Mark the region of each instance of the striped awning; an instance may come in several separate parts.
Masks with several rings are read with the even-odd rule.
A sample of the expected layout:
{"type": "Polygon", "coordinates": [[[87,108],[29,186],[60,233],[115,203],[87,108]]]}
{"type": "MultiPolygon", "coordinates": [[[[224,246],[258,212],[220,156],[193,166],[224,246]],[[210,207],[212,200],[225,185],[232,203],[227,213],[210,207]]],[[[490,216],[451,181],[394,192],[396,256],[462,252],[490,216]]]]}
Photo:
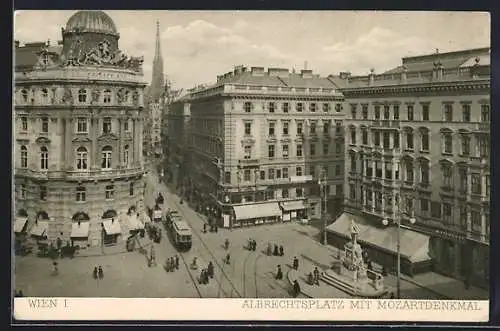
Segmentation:
{"type": "Polygon", "coordinates": [[[37,221],[33,227],[30,232],[31,235],[39,237],[46,237],[49,225],[49,222],[47,221],[37,221]]]}
{"type": "Polygon", "coordinates": [[[292,201],[282,202],[281,205],[284,211],[301,210],[306,209],[307,207],[304,200],[299,200],[297,201],[292,201]]]}
{"type": "Polygon", "coordinates": [[[233,206],[235,214],[237,220],[248,219],[254,219],[270,217],[277,217],[282,215],[282,213],[277,202],[270,203],[265,203],[245,205],[233,206]]]}
{"type": "Polygon", "coordinates": [[[115,219],[111,218],[113,219],[103,219],[102,222],[106,235],[112,235],[121,234],[121,230],[120,221],[119,223],[118,219],[115,219]]]}
{"type": "Polygon", "coordinates": [[[23,232],[24,229],[28,219],[27,217],[16,217],[15,220],[14,227],[14,231],[15,233],[19,233],[23,232]]]}
{"type": "Polygon", "coordinates": [[[74,222],[72,225],[71,237],[74,238],[83,238],[88,237],[90,228],[90,223],[89,221],[79,222],[74,222]]]}

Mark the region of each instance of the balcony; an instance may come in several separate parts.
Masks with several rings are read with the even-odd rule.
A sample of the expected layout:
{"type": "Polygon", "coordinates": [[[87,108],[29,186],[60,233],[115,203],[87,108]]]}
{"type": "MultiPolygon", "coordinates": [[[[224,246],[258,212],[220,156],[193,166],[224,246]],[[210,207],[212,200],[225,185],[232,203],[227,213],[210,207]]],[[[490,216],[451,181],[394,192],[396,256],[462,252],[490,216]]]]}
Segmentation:
{"type": "Polygon", "coordinates": [[[475,128],[474,128],[476,132],[489,133],[491,132],[491,128],[490,123],[476,123],[476,124],[475,128]]]}
{"type": "Polygon", "coordinates": [[[145,169],[142,167],[134,167],[132,168],[121,169],[99,170],[90,170],[86,171],[78,170],[80,171],[72,170],[66,172],[66,179],[73,180],[89,179],[92,180],[94,179],[109,178],[132,176],[142,173],[145,169]]]}
{"type": "Polygon", "coordinates": [[[237,162],[243,166],[248,165],[255,165],[259,163],[259,159],[255,158],[250,158],[248,159],[241,159],[237,162]]]}
{"type": "Polygon", "coordinates": [[[15,176],[19,176],[28,177],[35,179],[42,180],[46,180],[65,177],[64,176],[64,171],[55,170],[35,170],[27,168],[16,168],[15,171],[15,176]]]}
{"type": "Polygon", "coordinates": [[[400,128],[400,121],[398,120],[373,120],[371,124],[371,127],[383,129],[396,129],[400,128]]]}

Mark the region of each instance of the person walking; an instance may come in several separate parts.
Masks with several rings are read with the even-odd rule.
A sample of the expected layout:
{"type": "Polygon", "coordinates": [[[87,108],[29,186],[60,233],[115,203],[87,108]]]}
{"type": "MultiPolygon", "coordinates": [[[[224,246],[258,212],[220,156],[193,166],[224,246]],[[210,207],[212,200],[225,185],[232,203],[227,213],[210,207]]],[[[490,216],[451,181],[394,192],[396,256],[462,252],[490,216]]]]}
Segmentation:
{"type": "Polygon", "coordinates": [[[274,277],[278,280],[281,280],[283,278],[283,274],[281,268],[281,267],[279,264],[277,267],[276,277],[274,277]]]}
{"type": "Polygon", "coordinates": [[[175,270],[175,261],[174,257],[171,257],[170,260],[171,271],[174,272],[175,270]]]}
{"type": "Polygon", "coordinates": [[[211,278],[215,277],[214,276],[214,266],[211,260],[208,264],[207,270],[208,272],[208,276],[211,278]]]}
{"type": "Polygon", "coordinates": [[[297,280],[294,280],[293,285],[293,290],[294,294],[293,292],[295,298],[299,295],[301,291],[300,286],[297,280]]]}
{"type": "Polygon", "coordinates": [[[270,243],[268,243],[267,250],[267,255],[270,256],[272,255],[272,244],[270,243]]]}
{"type": "Polygon", "coordinates": [[[253,251],[257,251],[256,250],[257,243],[255,239],[252,241],[253,251]]]}
{"type": "Polygon", "coordinates": [[[175,255],[175,269],[177,269],[178,271],[179,267],[179,256],[177,255],[175,255]]]}
{"type": "Polygon", "coordinates": [[[273,253],[274,256],[278,256],[279,254],[278,244],[277,246],[275,243],[273,253]]]}
{"type": "Polygon", "coordinates": [[[283,245],[280,245],[279,250],[279,255],[282,256],[284,255],[284,249],[283,245]]]}
{"type": "Polygon", "coordinates": [[[296,270],[298,270],[299,262],[297,258],[298,257],[294,257],[293,262],[293,268],[296,270]]]}
{"type": "Polygon", "coordinates": [[[103,270],[102,266],[99,266],[98,269],[98,273],[99,279],[102,279],[104,277],[103,270]]]}
{"type": "Polygon", "coordinates": [[[320,274],[318,269],[316,266],[313,272],[314,274],[314,283],[317,285],[319,285],[320,274]]]}
{"type": "Polygon", "coordinates": [[[94,279],[98,279],[98,269],[96,265],[93,270],[93,277],[94,279]]]}
{"type": "Polygon", "coordinates": [[[225,263],[229,265],[230,263],[230,256],[229,252],[226,256],[225,263]]]}

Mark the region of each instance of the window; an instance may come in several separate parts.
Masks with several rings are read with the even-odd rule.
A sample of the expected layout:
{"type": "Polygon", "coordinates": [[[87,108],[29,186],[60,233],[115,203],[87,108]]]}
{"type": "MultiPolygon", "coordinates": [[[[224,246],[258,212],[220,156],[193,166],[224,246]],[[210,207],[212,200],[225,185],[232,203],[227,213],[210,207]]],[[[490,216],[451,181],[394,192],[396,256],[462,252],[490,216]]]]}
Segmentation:
{"type": "Polygon", "coordinates": [[[296,176],[302,176],[303,174],[302,167],[298,166],[297,168],[296,166],[296,176]]]}
{"type": "Polygon", "coordinates": [[[270,113],[274,113],[275,111],[275,104],[274,102],[270,102],[268,105],[268,108],[270,113]]]}
{"type": "Polygon", "coordinates": [[[380,118],[380,105],[379,107],[378,105],[374,107],[374,118],[375,120],[379,120],[380,118]]]}
{"type": "Polygon", "coordinates": [[[356,172],[357,169],[356,156],[353,152],[350,156],[350,164],[351,172],[356,172]]]}
{"type": "Polygon", "coordinates": [[[408,105],[407,108],[407,118],[409,121],[413,121],[414,119],[414,109],[413,105],[408,105]]]}
{"type": "Polygon", "coordinates": [[[282,132],[283,130],[283,135],[288,135],[289,133],[289,122],[283,122],[282,125],[283,123],[282,132]]]}
{"type": "Polygon", "coordinates": [[[109,90],[105,90],[103,94],[103,102],[106,103],[111,103],[111,91],[109,90]]]}
{"type": "Polygon", "coordinates": [[[25,199],[26,197],[26,186],[25,184],[21,184],[20,187],[20,199],[25,199]]]}
{"type": "Polygon", "coordinates": [[[87,93],[86,89],[80,89],[78,92],[78,101],[81,103],[86,103],[87,99],[87,93]]]}
{"type": "Polygon", "coordinates": [[[471,177],[471,190],[472,194],[480,195],[482,190],[481,179],[480,174],[472,174],[471,177]]]}
{"type": "Polygon", "coordinates": [[[432,218],[441,219],[441,204],[438,202],[431,202],[431,216],[432,218]]]}
{"type": "Polygon", "coordinates": [[[266,174],[264,170],[261,170],[260,173],[260,180],[265,180],[265,176],[266,174]]]}
{"type": "Polygon", "coordinates": [[[316,103],[311,103],[309,107],[310,112],[316,112],[316,103]]]}
{"type": "Polygon", "coordinates": [[[337,176],[341,175],[341,166],[338,164],[336,164],[335,167],[335,176],[337,176]]]}
{"type": "Polygon", "coordinates": [[[351,105],[351,117],[352,119],[356,119],[357,111],[356,107],[357,109],[357,106],[355,105],[351,105]]]}
{"type": "Polygon", "coordinates": [[[375,177],[378,178],[382,178],[382,162],[380,161],[375,161],[375,177]]]}
{"type": "Polygon", "coordinates": [[[289,146],[288,144],[284,144],[282,147],[282,152],[283,158],[288,158],[289,156],[289,146]]]}
{"type": "Polygon", "coordinates": [[[275,134],[275,129],[276,123],[274,122],[269,122],[268,131],[268,135],[270,136],[274,136],[275,134]]]}
{"type": "Polygon", "coordinates": [[[422,120],[425,121],[429,121],[429,105],[427,104],[423,104],[422,107],[422,120]]]}
{"type": "Polygon", "coordinates": [[[467,191],[467,169],[462,167],[460,168],[459,169],[459,181],[460,181],[459,185],[459,189],[462,193],[466,193],[467,191]]]}
{"type": "Polygon", "coordinates": [[[428,185],[429,183],[429,163],[426,161],[422,161],[420,164],[420,182],[425,185],[428,185]]]}
{"type": "Polygon", "coordinates": [[[339,196],[343,195],[343,185],[341,184],[337,184],[336,187],[336,195],[339,196]]]}
{"type": "Polygon", "coordinates": [[[323,112],[328,112],[330,107],[329,108],[329,104],[328,103],[324,103],[322,106],[323,112]]]}
{"type": "Polygon", "coordinates": [[[297,103],[296,108],[297,112],[302,112],[303,110],[303,103],[297,103]]]}
{"type": "Polygon", "coordinates": [[[42,146],[40,150],[40,162],[41,160],[40,166],[41,170],[47,170],[48,168],[48,151],[47,147],[43,146],[42,146]]]}
{"type": "Polygon", "coordinates": [[[331,125],[331,122],[329,121],[324,121],[323,124],[323,131],[326,135],[327,134],[329,133],[329,129],[331,125]]]}
{"type": "Polygon", "coordinates": [[[49,94],[47,89],[43,88],[41,91],[41,96],[43,104],[44,103],[48,103],[49,94]]]}
{"type": "Polygon", "coordinates": [[[123,124],[124,124],[124,131],[126,132],[130,132],[129,120],[127,120],[129,119],[125,120],[123,124]]]}
{"type": "Polygon", "coordinates": [[[275,176],[274,175],[274,169],[269,169],[268,172],[268,178],[269,180],[273,180],[275,176]]]}
{"type": "Polygon", "coordinates": [[[443,186],[446,187],[452,187],[452,174],[451,165],[447,164],[443,164],[441,167],[441,171],[443,176],[443,186]]]}
{"type": "Polygon", "coordinates": [[[26,116],[22,116],[21,118],[20,116],[21,126],[21,131],[24,132],[28,131],[28,118],[26,116]]]}
{"type": "Polygon", "coordinates": [[[114,198],[114,185],[107,185],[105,188],[105,196],[106,200],[110,200],[114,198]]]}
{"type": "Polygon", "coordinates": [[[365,128],[363,128],[362,131],[362,143],[363,145],[367,145],[368,143],[368,130],[365,128]]]}
{"type": "Polygon", "coordinates": [[[490,150],[489,146],[489,142],[488,137],[487,137],[481,136],[483,137],[478,137],[479,152],[479,156],[484,158],[489,156],[489,150],[490,150]]]}
{"type": "Polygon", "coordinates": [[[363,105],[362,108],[362,118],[365,120],[369,119],[368,118],[368,107],[367,105],[363,105]]]}
{"type": "Polygon", "coordinates": [[[393,119],[395,120],[399,120],[399,105],[394,105],[393,108],[393,119]]]}
{"type": "Polygon", "coordinates": [[[430,200],[421,198],[420,201],[420,210],[423,215],[427,215],[427,214],[429,211],[429,201],[430,200]]]}
{"type": "Polygon", "coordinates": [[[482,226],[481,225],[481,221],[480,212],[476,210],[471,210],[471,223],[476,227],[482,226]]]}
{"type": "Polygon", "coordinates": [[[447,154],[451,154],[453,153],[453,149],[452,134],[450,133],[444,133],[443,136],[443,153],[447,154]]]}
{"type": "Polygon", "coordinates": [[[289,103],[285,102],[284,104],[283,102],[282,109],[284,113],[288,113],[289,111],[289,103]]]}
{"type": "Polygon", "coordinates": [[[323,142],[323,153],[324,155],[328,155],[329,153],[329,143],[327,142],[323,142]]]}
{"type": "Polygon", "coordinates": [[[464,229],[467,229],[467,223],[468,213],[467,206],[463,205],[461,205],[460,208],[460,217],[459,215],[461,227],[464,229]]]}
{"type": "Polygon", "coordinates": [[[490,106],[488,105],[481,105],[481,122],[490,122],[490,106]]]}
{"type": "Polygon", "coordinates": [[[80,186],[76,188],[76,196],[75,200],[78,202],[85,202],[86,200],[86,191],[85,187],[80,186]]]}
{"type": "Polygon", "coordinates": [[[384,105],[384,120],[389,120],[390,118],[390,106],[386,105],[385,107],[384,105]]]}
{"type": "Polygon", "coordinates": [[[303,195],[303,189],[301,188],[296,188],[296,197],[302,197],[303,195]]]}
{"type": "Polygon", "coordinates": [[[247,135],[251,135],[252,133],[252,123],[250,122],[245,122],[244,125],[244,134],[247,135]]]}
{"type": "Polygon", "coordinates": [[[374,145],[376,146],[380,146],[381,143],[380,138],[380,133],[379,131],[375,131],[374,133],[373,131],[373,135],[374,145]]]}
{"type": "Polygon", "coordinates": [[[78,118],[77,121],[77,133],[87,133],[88,131],[88,123],[87,118],[78,118]]]}
{"type": "Polygon", "coordinates": [[[413,166],[413,162],[409,160],[408,159],[405,163],[406,172],[406,176],[405,180],[409,182],[413,182],[414,178],[413,166]]]}
{"type": "Polygon", "coordinates": [[[471,120],[471,107],[469,104],[466,104],[462,105],[462,121],[465,122],[470,122],[471,120]]]}
{"type": "Polygon", "coordinates": [[[250,169],[245,169],[244,171],[243,178],[245,182],[247,182],[251,181],[251,173],[250,169]]]}
{"type": "Polygon", "coordinates": [[[41,201],[45,201],[47,197],[47,187],[43,185],[41,185],[40,187],[39,185],[39,189],[40,199],[41,201]]]}
{"type": "Polygon", "coordinates": [[[341,147],[341,143],[337,142],[335,144],[336,151],[334,152],[337,154],[341,154],[342,149],[341,147]]]}
{"type": "Polygon", "coordinates": [[[311,143],[310,146],[310,155],[313,156],[317,153],[315,153],[316,151],[316,145],[315,143],[311,143]]]}
{"type": "Polygon", "coordinates": [[[297,122],[297,135],[301,135],[303,132],[303,123],[301,122],[297,122]]]}
{"type": "Polygon", "coordinates": [[[105,146],[102,150],[101,154],[102,158],[101,167],[103,169],[111,169],[112,165],[112,147],[110,146],[105,146]]]}
{"type": "Polygon", "coordinates": [[[275,156],[275,146],[273,145],[268,145],[268,157],[270,158],[274,158],[275,156]]]}
{"type": "Polygon", "coordinates": [[[42,131],[40,132],[47,133],[49,132],[49,119],[46,117],[44,117],[40,120],[42,120],[42,131]]]}
{"type": "Polygon", "coordinates": [[[77,162],[77,166],[76,164],[78,170],[87,170],[88,168],[88,152],[86,148],[82,146],[77,149],[76,158],[77,162]]]}
{"type": "Polygon", "coordinates": [[[443,220],[447,221],[448,222],[451,220],[452,212],[451,204],[449,203],[443,203],[442,205],[443,209],[442,213],[443,215],[443,220]]]}
{"type": "Polygon", "coordinates": [[[23,146],[20,147],[20,154],[21,168],[27,168],[28,162],[28,152],[27,147],[23,145],[23,146]]]}
{"type": "Polygon", "coordinates": [[[461,139],[461,154],[465,156],[468,156],[470,153],[470,137],[468,136],[462,136],[461,139]]]}
{"type": "Polygon", "coordinates": [[[106,134],[111,133],[112,129],[112,122],[110,117],[105,117],[103,120],[103,133],[106,134]]]}
{"type": "Polygon", "coordinates": [[[386,149],[390,148],[390,132],[384,131],[383,134],[383,148],[387,148],[386,149]]]}
{"type": "Polygon", "coordinates": [[[407,132],[406,135],[406,148],[410,150],[413,150],[414,146],[414,137],[412,132],[407,132]]]}
{"type": "Polygon", "coordinates": [[[311,121],[310,126],[310,133],[312,134],[316,134],[316,122],[311,121]]]}
{"type": "Polygon", "coordinates": [[[227,171],[224,174],[224,180],[225,184],[231,184],[231,172],[227,171]]]}
{"type": "Polygon", "coordinates": [[[426,152],[430,151],[429,150],[429,132],[426,130],[421,132],[421,151],[426,152]]]}
{"type": "Polygon", "coordinates": [[[392,163],[390,162],[386,162],[384,163],[385,169],[385,179],[392,179],[392,163]]]}
{"type": "Polygon", "coordinates": [[[129,185],[129,195],[132,196],[134,195],[134,184],[132,181],[129,185]]]}
{"type": "Polygon", "coordinates": [[[124,147],[123,156],[123,161],[124,165],[128,167],[129,165],[129,145],[125,145],[124,147]]]}
{"type": "Polygon", "coordinates": [[[251,112],[252,108],[252,103],[250,102],[245,102],[244,105],[244,111],[247,113],[251,112]]]}
{"type": "Polygon", "coordinates": [[[356,143],[356,133],[355,129],[351,129],[350,136],[351,144],[355,145],[356,143]]]}
{"type": "Polygon", "coordinates": [[[453,109],[451,104],[445,104],[444,107],[443,117],[443,121],[448,122],[452,122],[453,120],[453,109]]]}
{"type": "Polygon", "coordinates": [[[23,89],[22,91],[21,89],[21,98],[23,103],[27,103],[28,101],[28,94],[27,90],[23,89]]]}
{"type": "Polygon", "coordinates": [[[244,147],[244,159],[251,159],[251,146],[247,145],[245,146],[244,147]]]}
{"type": "Polygon", "coordinates": [[[282,177],[283,179],[287,179],[288,177],[288,168],[283,168],[282,171],[282,177]]]}
{"type": "Polygon", "coordinates": [[[303,148],[302,144],[297,144],[296,152],[296,156],[298,157],[302,157],[303,153],[303,148]]]}

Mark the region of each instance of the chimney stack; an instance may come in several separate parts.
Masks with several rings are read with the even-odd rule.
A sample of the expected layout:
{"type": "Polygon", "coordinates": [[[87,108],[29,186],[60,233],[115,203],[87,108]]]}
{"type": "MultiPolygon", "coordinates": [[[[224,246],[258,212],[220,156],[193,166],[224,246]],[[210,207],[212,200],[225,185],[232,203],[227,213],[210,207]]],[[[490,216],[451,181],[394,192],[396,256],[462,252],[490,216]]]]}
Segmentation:
{"type": "Polygon", "coordinates": [[[339,78],[345,80],[349,80],[350,76],[351,78],[351,73],[349,72],[340,72],[339,74],[339,78]]]}

